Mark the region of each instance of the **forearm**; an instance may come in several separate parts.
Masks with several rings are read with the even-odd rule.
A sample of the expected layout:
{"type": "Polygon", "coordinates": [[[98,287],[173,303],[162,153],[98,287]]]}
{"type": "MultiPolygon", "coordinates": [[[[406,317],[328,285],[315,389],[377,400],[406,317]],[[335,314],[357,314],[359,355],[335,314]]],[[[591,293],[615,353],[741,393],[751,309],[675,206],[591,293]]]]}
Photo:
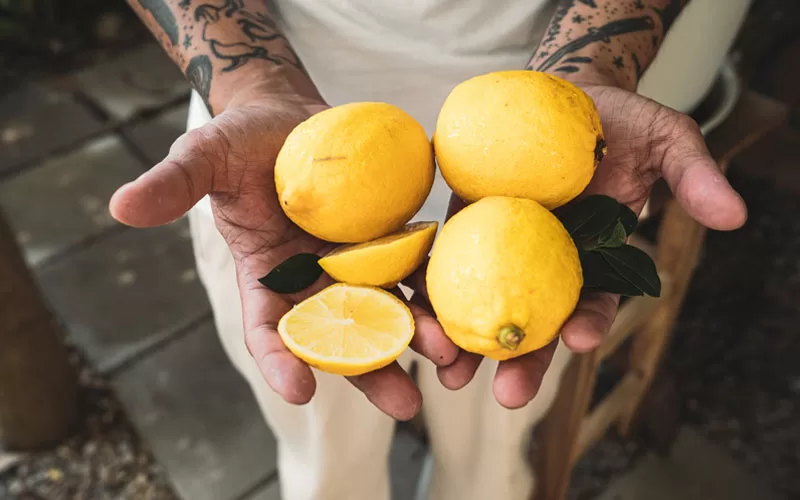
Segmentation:
{"type": "Polygon", "coordinates": [[[653,59],[671,25],[688,0],[561,0],[547,31],[528,67],[533,70],[550,72],[574,81],[611,83],[630,90],[635,90],[641,76],[653,59]]]}
{"type": "Polygon", "coordinates": [[[204,99],[213,114],[221,113],[235,97],[261,91],[318,97],[317,92],[288,41],[279,31],[272,13],[268,7],[269,1],[259,0],[128,0],[128,2],[160,42],[164,49],[184,73],[192,86],[204,99]]]}

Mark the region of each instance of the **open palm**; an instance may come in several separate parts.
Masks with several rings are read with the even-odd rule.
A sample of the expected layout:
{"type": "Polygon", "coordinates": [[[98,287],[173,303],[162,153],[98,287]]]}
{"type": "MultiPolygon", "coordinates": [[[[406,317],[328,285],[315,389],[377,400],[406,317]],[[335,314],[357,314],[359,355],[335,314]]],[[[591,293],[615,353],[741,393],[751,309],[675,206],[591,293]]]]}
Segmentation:
{"type": "MultiPolygon", "coordinates": [[[[217,228],[227,243],[234,258],[242,306],[246,345],[268,384],[288,402],[298,404],[308,403],[315,391],[316,385],[311,368],[288,351],[276,330],[278,321],[295,304],[331,283],[330,278],[323,275],[313,286],[299,294],[281,295],[266,288],[257,281],[290,256],[300,253],[324,254],[333,246],[311,236],[292,223],[280,209],[274,183],[274,162],[281,145],[294,127],[313,114],[327,107],[321,101],[278,96],[260,98],[228,109],[206,125],[185,134],[174,143],[167,158],[134,181],[121,187],[111,199],[110,208],[114,217],[122,223],[136,227],[150,227],[171,222],[182,216],[206,195],[210,195],[212,209],[217,228]]],[[[394,418],[405,419],[413,417],[421,407],[422,397],[412,380],[396,362],[383,369],[348,379],[379,408],[394,418]]],[[[412,304],[417,330],[411,347],[442,365],[452,363],[458,350],[444,335],[438,324],[424,309],[412,304]]]]}
{"type": "MultiPolygon", "coordinates": [[[[592,85],[582,87],[595,101],[601,118],[608,151],[583,195],[594,194],[608,195],[627,205],[639,214],[649,196],[654,182],[660,178],[665,179],[678,202],[696,220],[710,229],[731,230],[740,227],[746,220],[746,208],[741,198],[731,187],[710,155],[697,124],[689,117],[636,94],[616,87],[592,85]]],[[[619,295],[591,291],[583,294],[573,314],[562,328],[561,339],[573,352],[586,352],[596,348],[611,328],[618,308],[619,295]]],[[[493,388],[497,401],[508,408],[522,407],[535,396],[552,358],[556,342],[547,347],[520,357],[499,363],[493,388]]],[[[440,380],[447,388],[458,389],[470,381],[483,358],[475,354],[461,351],[454,363],[437,369],[440,380]]],[[[420,270],[406,281],[422,298],[426,296],[424,270],[420,270]]],[[[463,207],[464,203],[454,196],[451,200],[448,218],[463,207]]]]}

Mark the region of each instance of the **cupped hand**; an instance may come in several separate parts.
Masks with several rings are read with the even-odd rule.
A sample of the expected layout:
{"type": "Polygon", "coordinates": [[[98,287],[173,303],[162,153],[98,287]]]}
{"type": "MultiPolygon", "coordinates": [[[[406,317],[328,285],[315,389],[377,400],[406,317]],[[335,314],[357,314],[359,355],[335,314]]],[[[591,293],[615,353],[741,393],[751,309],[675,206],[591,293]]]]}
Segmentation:
{"type": "MultiPolygon", "coordinates": [[[[611,86],[597,85],[582,85],[583,89],[594,99],[601,117],[608,153],[599,166],[590,184],[583,194],[606,194],[640,213],[656,180],[664,178],[680,206],[699,223],[713,230],[732,230],[741,227],[746,219],[746,208],[742,199],[731,187],[710,154],[698,126],[691,118],[632,92],[611,86]]],[[[572,352],[587,352],[596,348],[610,329],[615,318],[620,296],[587,290],[582,296],[573,314],[564,325],[560,335],[563,342],[572,352]]],[[[545,348],[514,359],[500,362],[494,379],[493,390],[498,402],[508,408],[521,408],[535,397],[555,350],[555,342],[545,348]]],[[[461,388],[470,381],[482,360],[481,356],[461,350],[452,364],[438,367],[438,376],[444,386],[453,390],[461,388]]],[[[415,302],[428,308],[424,277],[425,270],[421,269],[407,280],[407,285],[415,290],[415,302]]],[[[465,205],[453,196],[448,213],[449,218],[465,205]]]]}
{"type": "MultiPolygon", "coordinates": [[[[182,136],[175,142],[166,158],[137,179],[121,187],[110,200],[110,212],[119,221],[132,227],[150,227],[169,223],[181,217],[202,198],[209,194],[216,226],[227,243],[234,258],[242,306],[245,343],[267,383],[289,403],[304,404],[312,398],[317,385],[312,370],[285,347],[276,329],[278,321],[295,304],[333,282],[324,274],[312,287],[298,294],[282,295],[263,287],[258,280],[287,258],[298,253],[315,253],[323,256],[333,246],[306,233],[285,217],[278,203],[273,172],[276,156],[286,137],[297,124],[328,106],[319,100],[286,95],[267,95],[245,100],[240,104],[232,105],[209,123],[182,136]]],[[[421,408],[422,396],[409,376],[396,362],[380,370],[349,379],[373,404],[392,417],[403,420],[413,417],[421,408]]],[[[410,304],[417,326],[412,347],[439,365],[451,364],[458,352],[457,348],[446,338],[437,322],[420,306],[410,304]]]]}

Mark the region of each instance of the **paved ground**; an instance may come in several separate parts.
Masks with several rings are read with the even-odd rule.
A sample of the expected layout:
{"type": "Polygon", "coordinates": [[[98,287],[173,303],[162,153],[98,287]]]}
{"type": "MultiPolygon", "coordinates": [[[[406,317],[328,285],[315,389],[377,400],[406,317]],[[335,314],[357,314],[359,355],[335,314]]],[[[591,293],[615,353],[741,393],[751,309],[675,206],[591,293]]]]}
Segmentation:
{"type": "MultiPolygon", "coordinates": [[[[148,46],[55,83],[32,85],[0,100],[0,203],[17,230],[18,238],[49,300],[68,327],[70,339],[110,382],[128,416],[181,498],[195,500],[278,500],[274,438],[262,420],[246,385],[226,360],[215,335],[208,304],[195,273],[185,220],[153,230],[132,230],[116,224],[107,214],[106,203],[113,190],[163,157],[171,142],[184,129],[188,91],[184,80],[155,46],[148,46]]],[[[672,458],[664,460],[649,456],[612,483],[602,500],[692,498],[773,498],[752,474],[732,460],[728,451],[709,443],[705,435],[686,427],[672,458]],[[747,496],[747,491],[759,491],[759,496],[747,496]]],[[[422,443],[403,431],[396,438],[391,460],[396,500],[410,500],[425,451],[422,443]]],[[[609,467],[616,472],[626,469],[631,454],[610,444],[596,460],[618,460],[622,465],[609,467]]],[[[601,489],[609,477],[594,474],[601,489]]]]}

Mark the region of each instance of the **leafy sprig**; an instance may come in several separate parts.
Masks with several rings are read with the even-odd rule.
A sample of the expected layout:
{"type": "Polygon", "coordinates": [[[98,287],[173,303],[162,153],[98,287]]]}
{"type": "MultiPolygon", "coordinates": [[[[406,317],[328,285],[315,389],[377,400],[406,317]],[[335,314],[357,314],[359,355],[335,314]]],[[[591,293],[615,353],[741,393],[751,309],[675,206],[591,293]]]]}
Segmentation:
{"type": "Polygon", "coordinates": [[[627,237],[633,233],[637,226],[638,218],[630,208],[611,197],[603,195],[593,195],[553,211],[570,234],[578,249],[584,276],[584,287],[629,296],[638,296],[647,295],[659,298],[661,291],[661,283],[655,264],[647,253],[636,247],[626,244],[627,237]]]}

